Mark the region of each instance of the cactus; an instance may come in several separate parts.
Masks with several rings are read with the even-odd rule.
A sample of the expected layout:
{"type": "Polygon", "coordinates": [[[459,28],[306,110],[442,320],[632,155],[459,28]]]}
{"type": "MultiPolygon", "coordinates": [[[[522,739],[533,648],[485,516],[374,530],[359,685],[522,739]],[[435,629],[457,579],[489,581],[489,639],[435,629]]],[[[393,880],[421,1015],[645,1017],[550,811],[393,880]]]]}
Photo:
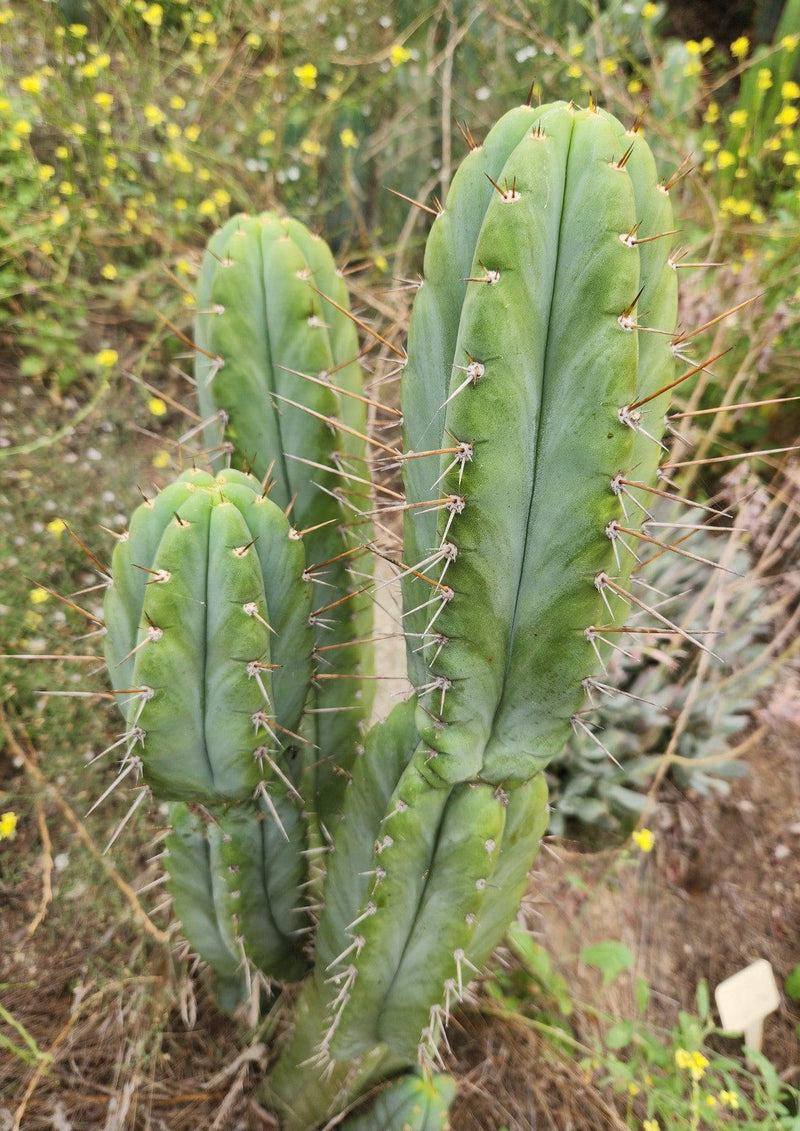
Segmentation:
{"type": "MultiPolygon", "coordinates": [[[[669,260],[670,202],[645,141],[602,110],[558,104],[512,109],[465,159],[430,234],[411,322],[402,391],[406,504],[402,581],[408,668],[415,694],[361,738],[369,697],[359,676],[371,660],[354,622],[363,622],[367,598],[342,564],[355,548],[341,526],[336,477],[367,485],[364,420],[353,332],[344,320],[347,303],[327,252],[300,225],[271,216],[232,219],[209,245],[200,285],[198,387],[219,474],[187,473],[134,516],[128,539],[117,547],[106,605],[109,666],[117,692],[127,694],[128,760],[141,765],[145,783],[172,803],[170,886],[190,943],[219,970],[222,990],[234,997],[251,965],[275,981],[294,981],[311,967],[296,1000],[296,1025],[265,1080],[264,1095],[292,1131],[320,1125],[376,1083],[420,1062],[425,1078],[406,1077],[383,1092],[358,1127],[441,1126],[451,1086],[428,1080],[452,1008],[499,941],[516,911],[545,826],[547,797],[542,770],[566,743],[584,698],[634,603],[630,576],[649,487],[658,466],[663,414],[684,338],[639,331],[639,300],[657,327],[671,331],[676,315],[676,275],[669,260]],[[327,652],[345,690],[328,693],[321,664],[325,639],[342,646],[327,652]],[[218,468],[227,460],[275,479],[269,493],[244,471],[218,468]],[[357,610],[321,628],[320,599],[333,610],[357,610]],[[300,945],[309,915],[317,921],[315,953],[300,945]],[[335,558],[322,589],[315,562],[335,558]],[[415,1103],[436,1088],[443,1101],[415,1103]]],[[[356,507],[359,553],[368,549],[362,510],[356,507]]]]}
{"type": "Polygon", "coordinates": [[[369,718],[373,685],[368,678],[373,666],[370,645],[357,643],[370,637],[373,604],[364,591],[366,580],[352,573],[369,574],[369,556],[360,548],[371,539],[368,521],[342,526],[363,508],[344,505],[338,470],[364,479],[367,416],[356,328],[348,313],[347,290],[326,244],[297,221],[266,213],[253,217],[234,215],[210,241],[203,262],[197,295],[195,380],[212,461],[217,470],[229,461],[260,479],[271,478],[270,498],[289,513],[295,529],[304,530],[307,563],[314,584],[315,644],[320,648],[315,713],[306,717],[309,736],[318,748],[314,800],[324,825],[337,810],[364,721],[369,718]],[[342,423],[338,431],[328,425],[329,417],[342,423]]]}

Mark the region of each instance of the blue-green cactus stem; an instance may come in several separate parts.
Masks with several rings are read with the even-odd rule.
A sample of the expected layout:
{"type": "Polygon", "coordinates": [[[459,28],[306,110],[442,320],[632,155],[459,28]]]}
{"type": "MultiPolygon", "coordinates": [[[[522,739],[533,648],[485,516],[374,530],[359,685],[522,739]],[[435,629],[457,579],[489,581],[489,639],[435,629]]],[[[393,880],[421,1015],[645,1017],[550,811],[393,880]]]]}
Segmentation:
{"type": "Polygon", "coordinates": [[[647,143],[600,110],[559,105],[513,111],[491,131],[486,146],[496,166],[477,221],[472,170],[487,172],[477,149],[454,179],[444,212],[434,222],[411,327],[403,396],[407,448],[417,451],[461,445],[466,455],[460,462],[450,453],[406,461],[407,512],[405,561],[446,550],[446,574],[436,592],[410,574],[403,599],[426,670],[415,676],[422,700],[417,722],[422,739],[436,752],[427,769],[449,782],[479,777],[498,784],[527,780],[563,747],[584,695],[582,681],[598,667],[603,629],[624,623],[633,555],[615,534],[613,523],[624,518],[614,478],[633,474],[647,443],[651,468],[658,455],[657,439],[644,439],[637,402],[660,388],[674,364],[668,334],[649,334],[637,327],[645,295],[671,332],[675,308],[675,275],[663,252],[647,252],[651,225],[670,227],[666,194],[653,179],[652,160],[637,154],[647,143]],[[464,251],[446,236],[452,230],[472,234],[472,261],[464,272],[464,251]],[[446,310],[459,329],[430,332],[446,310]],[[426,623],[409,611],[428,602],[426,623]],[[427,396],[423,414],[414,404],[427,396]]]}
{"type": "Polygon", "coordinates": [[[449,1112],[457,1091],[456,1081],[442,1073],[431,1075],[420,1073],[405,1075],[389,1083],[363,1113],[358,1112],[342,1123],[342,1131],[450,1131],[449,1112]]]}
{"type": "Polygon", "coordinates": [[[126,713],[146,782],[161,799],[210,803],[247,799],[276,775],[275,760],[291,754],[311,680],[310,584],[304,579],[305,561],[302,544],[292,533],[287,519],[252,478],[232,469],[213,477],[185,479],[189,493],[165,524],[165,508],[147,505],[133,518],[132,529],[152,520],[159,530],[150,558],[134,562],[126,542],[116,547],[106,605],[106,657],[110,671],[134,658],[126,713]],[[130,577],[133,570],[147,578],[138,619],[138,638],[128,654],[122,654],[139,591],[130,577]]]}

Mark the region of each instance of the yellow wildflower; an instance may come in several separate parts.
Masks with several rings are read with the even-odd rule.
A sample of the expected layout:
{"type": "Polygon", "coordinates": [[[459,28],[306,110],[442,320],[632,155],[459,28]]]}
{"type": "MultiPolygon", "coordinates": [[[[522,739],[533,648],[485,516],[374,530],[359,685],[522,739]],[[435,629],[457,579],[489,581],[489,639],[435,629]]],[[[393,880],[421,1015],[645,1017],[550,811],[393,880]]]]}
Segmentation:
{"type": "Polygon", "coordinates": [[[186,106],[186,101],[180,95],[173,95],[170,99],[170,108],[177,110],[183,110],[186,106]]]}
{"type": "Polygon", "coordinates": [[[303,88],[307,90],[315,90],[318,71],[316,67],[313,63],[307,63],[293,68],[293,74],[303,88]]]}
{"type": "Polygon", "coordinates": [[[584,46],[581,42],[576,42],[570,46],[569,50],[569,54],[574,58],[579,58],[583,54],[584,50],[584,46]]]}
{"type": "Polygon", "coordinates": [[[716,139],[710,138],[703,141],[703,150],[708,153],[716,152],[720,147],[720,143],[716,139]]]}
{"type": "Polygon", "coordinates": [[[106,348],[99,351],[95,356],[94,360],[99,367],[109,369],[114,367],[118,363],[119,356],[116,350],[110,348],[106,348]]]}
{"type": "Polygon", "coordinates": [[[71,131],[75,137],[81,137],[85,136],[87,131],[85,125],[79,122],[73,122],[70,127],[71,131]]]}
{"type": "Polygon", "coordinates": [[[169,452],[165,450],[160,450],[152,457],[152,466],[160,470],[169,467],[171,462],[171,457],[169,452]]]}
{"type": "Polygon", "coordinates": [[[197,17],[198,23],[205,25],[213,24],[214,18],[213,13],[203,10],[198,13],[197,17]]]}
{"type": "Polygon", "coordinates": [[[345,148],[358,148],[359,142],[354,132],[350,127],[347,127],[340,131],[339,138],[341,145],[345,148]]]}
{"type": "Polygon", "coordinates": [[[169,122],[165,129],[165,133],[168,139],[175,140],[180,137],[182,132],[180,126],[173,122],[169,122]]]}
{"type": "Polygon", "coordinates": [[[710,101],[703,115],[703,120],[709,124],[713,124],[719,120],[719,105],[714,101],[710,101]]]}
{"type": "Polygon", "coordinates": [[[52,255],[54,251],[54,246],[49,239],[45,239],[40,242],[38,246],[40,251],[45,255],[52,255]]]}
{"type": "Polygon", "coordinates": [[[106,111],[110,110],[114,102],[114,97],[111,93],[102,91],[95,94],[93,98],[94,103],[101,109],[106,111]]]}
{"type": "Polygon", "coordinates": [[[80,73],[83,77],[92,79],[98,77],[99,69],[94,61],[91,61],[81,65],[80,69],[80,73]]]}
{"type": "Polygon", "coordinates": [[[612,75],[616,73],[618,66],[617,60],[612,58],[605,58],[601,61],[600,66],[601,72],[606,75],[612,75]]]}
{"type": "Polygon", "coordinates": [[[13,133],[18,137],[25,137],[29,136],[32,130],[31,122],[21,119],[15,122],[12,127],[13,133]]]}
{"type": "Polygon", "coordinates": [[[85,38],[88,33],[88,28],[86,25],[79,23],[74,23],[69,25],[68,29],[71,35],[72,35],[76,38],[85,38]]]}
{"type": "Polygon", "coordinates": [[[183,198],[176,198],[173,202],[173,206],[177,212],[187,211],[188,207],[188,202],[183,198]]]}
{"type": "Polygon", "coordinates": [[[105,263],[101,269],[101,273],[102,277],[109,281],[111,281],[117,278],[118,272],[116,266],[112,263],[105,263]]]}
{"type": "Polygon", "coordinates": [[[685,43],[685,48],[690,57],[696,57],[700,55],[702,50],[701,44],[697,41],[693,40],[687,40],[685,43]]]}
{"type": "Polygon", "coordinates": [[[49,594],[45,588],[41,587],[38,587],[30,591],[29,596],[30,602],[35,605],[41,604],[48,600],[49,594]]]}
{"type": "Polygon", "coordinates": [[[257,136],[257,141],[259,145],[267,146],[275,140],[276,134],[274,130],[270,129],[264,129],[257,136]]]}
{"type": "Polygon", "coordinates": [[[635,94],[639,93],[643,88],[643,84],[641,80],[637,78],[632,78],[627,84],[627,89],[630,93],[635,94]]]}
{"type": "Polygon", "coordinates": [[[46,164],[41,164],[38,169],[38,178],[41,182],[45,183],[52,179],[55,174],[55,169],[52,165],[46,164]]]}
{"type": "Polygon", "coordinates": [[[63,520],[59,518],[55,518],[46,524],[46,528],[48,532],[56,536],[60,536],[66,528],[66,525],[63,520]]]}
{"type": "Polygon", "coordinates": [[[739,1109],[739,1101],[738,1094],[733,1091],[721,1091],[719,1097],[720,1101],[725,1105],[735,1109],[739,1109]]]}
{"type": "Polygon", "coordinates": [[[683,70],[683,74],[687,77],[694,77],[702,73],[702,64],[700,60],[693,59],[684,65],[683,70]]]}
{"type": "Polygon", "coordinates": [[[55,149],[55,155],[58,159],[63,160],[67,160],[69,156],[69,151],[66,146],[60,145],[55,149]]]}
{"type": "Polygon", "coordinates": [[[216,204],[212,199],[206,198],[200,202],[197,208],[197,211],[200,216],[210,216],[215,214],[216,210],[216,204]]]}
{"type": "Polygon", "coordinates": [[[770,137],[764,140],[764,149],[768,151],[778,151],[781,147],[781,143],[779,137],[770,137]]]}
{"type": "Polygon", "coordinates": [[[38,95],[41,91],[43,87],[42,79],[39,75],[33,74],[22,78],[19,83],[20,89],[28,94],[38,95]]]}
{"type": "Polygon", "coordinates": [[[145,23],[154,28],[160,28],[163,18],[163,9],[160,3],[152,3],[142,14],[142,18],[145,23]]]}
{"type": "Polygon", "coordinates": [[[660,1131],[660,1125],[656,1119],[648,1119],[643,1122],[642,1127],[644,1131],[660,1131]]]}
{"type": "Polygon", "coordinates": [[[193,143],[197,141],[200,135],[200,127],[196,125],[189,125],[184,130],[184,135],[189,142],[193,143]]]}
{"type": "Polygon", "coordinates": [[[396,44],[392,46],[389,56],[392,66],[399,67],[408,61],[411,57],[411,51],[403,45],[396,44]]]}
{"type": "Polygon", "coordinates": [[[717,165],[719,169],[724,169],[736,164],[736,158],[733,153],[727,150],[721,150],[717,156],[717,165]]]}
{"type": "Polygon", "coordinates": [[[731,55],[737,59],[744,59],[749,54],[750,42],[748,36],[740,36],[731,43],[730,48],[731,55]]]}
{"type": "Polygon", "coordinates": [[[106,69],[110,66],[111,60],[111,56],[107,53],[98,54],[95,61],[99,69],[106,69]]]}
{"type": "Polygon", "coordinates": [[[732,126],[739,128],[743,127],[747,124],[748,116],[748,111],[745,109],[736,109],[729,116],[729,121],[732,126]]]}
{"type": "Polygon", "coordinates": [[[51,217],[51,222],[54,227],[57,228],[64,226],[69,220],[69,212],[66,206],[62,205],[52,212],[51,217]]]}
{"type": "Polygon", "coordinates": [[[0,27],[9,22],[13,19],[13,13],[11,9],[7,8],[0,10],[0,27]]]}
{"type": "Polygon", "coordinates": [[[373,262],[376,269],[383,273],[387,272],[389,268],[388,262],[385,256],[381,254],[374,257],[373,262]]]}
{"type": "Polygon", "coordinates": [[[780,45],[785,51],[794,51],[800,42],[800,35],[796,34],[791,34],[781,38],[780,45]]]}
{"type": "Polygon", "coordinates": [[[159,107],[151,103],[147,103],[144,108],[144,115],[147,122],[151,127],[155,127],[161,124],[165,121],[165,114],[159,107]]]}
{"type": "Polygon", "coordinates": [[[800,111],[797,107],[786,105],[779,111],[774,120],[776,125],[783,126],[792,126],[797,122],[800,117],[800,111]]]}
{"type": "Polygon", "coordinates": [[[759,68],[757,75],[757,90],[761,92],[769,90],[773,84],[772,74],[769,68],[763,67],[765,68],[759,68]]]}
{"type": "Polygon", "coordinates": [[[253,50],[257,50],[261,46],[262,40],[260,34],[253,32],[249,32],[245,38],[245,44],[253,50]]]}
{"type": "Polygon", "coordinates": [[[160,397],[153,397],[148,400],[148,410],[153,416],[160,417],[166,415],[168,410],[165,402],[160,397]]]}
{"type": "Polygon", "coordinates": [[[781,87],[781,95],[784,100],[792,100],[800,98],[800,86],[797,82],[790,80],[783,83],[781,87]]]}
{"type": "Polygon", "coordinates": [[[303,138],[300,143],[300,149],[304,154],[312,157],[317,156],[322,152],[322,146],[318,140],[310,138],[303,138]]]}
{"type": "Polygon", "coordinates": [[[12,811],[8,811],[0,815],[0,840],[5,839],[11,839],[15,836],[18,819],[16,814],[12,811]]]}
{"type": "Polygon", "coordinates": [[[571,64],[567,69],[567,76],[574,79],[580,78],[582,74],[582,67],[578,64],[571,64]]]}
{"type": "Polygon", "coordinates": [[[648,853],[652,850],[654,843],[654,835],[650,829],[644,828],[636,830],[632,833],[632,839],[639,849],[644,853],[648,853]]]}
{"type": "Polygon", "coordinates": [[[653,20],[657,14],[658,10],[657,4],[649,1],[643,5],[641,12],[642,18],[647,21],[653,20]]]}
{"type": "Polygon", "coordinates": [[[627,1086],[627,1090],[629,1095],[633,1097],[639,1094],[640,1090],[639,1086],[634,1082],[629,1082],[627,1086]]]}
{"type": "Polygon", "coordinates": [[[700,46],[702,54],[706,54],[712,49],[714,45],[714,40],[707,36],[701,40],[700,46]]]}
{"type": "Polygon", "coordinates": [[[795,166],[800,165],[800,154],[795,150],[787,150],[783,157],[783,163],[788,166],[795,166]]]}

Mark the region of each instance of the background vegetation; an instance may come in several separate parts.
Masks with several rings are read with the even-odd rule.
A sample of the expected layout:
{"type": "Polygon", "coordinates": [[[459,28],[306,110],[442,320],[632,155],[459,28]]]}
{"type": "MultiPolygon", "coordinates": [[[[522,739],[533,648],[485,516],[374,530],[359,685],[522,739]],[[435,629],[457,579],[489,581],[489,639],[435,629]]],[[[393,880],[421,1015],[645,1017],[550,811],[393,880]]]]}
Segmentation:
{"type": "MultiPolygon", "coordinates": [[[[536,889],[549,909],[509,942],[498,981],[484,989],[453,1041],[465,1097],[455,1128],[555,1126],[658,1128],[713,1127],[798,1128],[796,1043],[800,872],[789,844],[800,798],[796,748],[800,709],[791,673],[797,635],[797,538],[800,322],[800,2],[733,6],[705,23],[702,6],[631,2],[450,0],[424,5],[315,2],[62,0],[61,4],[0,0],[0,561],[0,664],[0,898],[0,1127],[268,1126],[248,1101],[249,1080],[264,1053],[260,1032],[222,1019],[174,952],[156,888],[159,813],[138,813],[109,857],[100,853],[128,804],[117,796],[85,821],[82,814],[113,778],[113,765],[83,770],[118,728],[93,661],[102,591],[80,540],[102,559],[110,552],[97,526],[119,531],[143,488],[164,482],[194,451],[190,384],[193,286],[203,245],[214,227],[237,210],[286,209],[326,235],[345,267],[360,316],[401,342],[430,217],[387,189],[424,203],[444,197],[468,136],[480,140],[496,117],[519,100],[592,99],[645,130],[676,200],[683,326],[696,329],[693,356],[720,358],[680,390],[678,432],[672,459],[713,461],[674,469],[678,493],[738,517],[714,536],[703,530],[670,565],[654,545],[649,582],[679,597],[671,616],[712,633],[725,666],[689,653],[683,641],[646,638],[608,679],[623,690],[596,728],[580,730],[553,773],[556,865],[546,861],[536,889]],[[758,956],[767,949],[786,988],[785,1007],[766,1056],[748,1065],[715,1028],[706,985],[758,956]],[[703,956],[681,962],[684,933],[659,919],[678,890],[690,901],[703,861],[716,886],[726,867],[724,842],[754,805],[733,900],[752,884],[763,901],[706,934],[693,918],[703,956]],[[781,863],[783,892],[773,895],[766,862],[781,863]],[[658,931],[670,961],[655,962],[649,933],[658,931]]],[[[665,505],[664,523],[703,521],[665,505]]]]}

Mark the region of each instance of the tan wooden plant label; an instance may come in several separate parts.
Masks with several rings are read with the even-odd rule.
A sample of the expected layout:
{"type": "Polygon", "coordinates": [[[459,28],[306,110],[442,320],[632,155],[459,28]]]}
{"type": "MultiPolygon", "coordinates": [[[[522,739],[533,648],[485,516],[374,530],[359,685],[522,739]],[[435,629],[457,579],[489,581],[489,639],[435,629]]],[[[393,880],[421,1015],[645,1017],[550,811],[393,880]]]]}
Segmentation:
{"type": "Polygon", "coordinates": [[[779,1008],[780,996],[771,965],[766,959],[759,959],[722,982],[715,988],[715,999],[722,1026],[726,1030],[743,1033],[745,1046],[755,1051],[760,1051],[762,1039],[764,1017],[779,1008]]]}

